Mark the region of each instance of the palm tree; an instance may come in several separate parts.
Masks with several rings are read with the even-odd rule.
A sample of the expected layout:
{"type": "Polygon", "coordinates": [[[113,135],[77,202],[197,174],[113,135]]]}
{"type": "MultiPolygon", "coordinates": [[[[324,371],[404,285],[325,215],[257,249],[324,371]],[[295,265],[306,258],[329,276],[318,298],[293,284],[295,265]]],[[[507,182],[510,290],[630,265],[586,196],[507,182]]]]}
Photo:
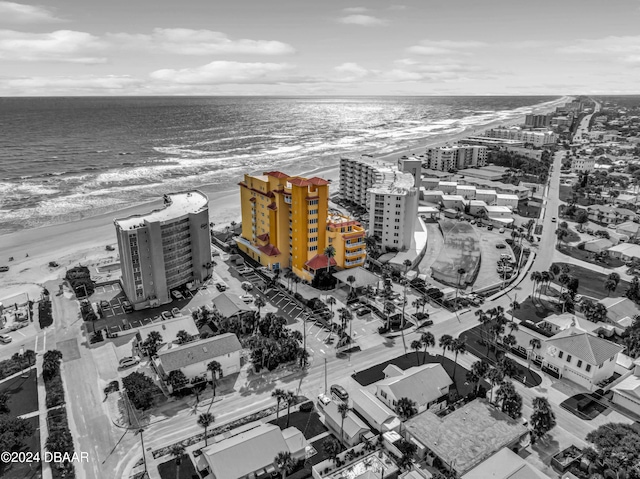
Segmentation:
{"type": "Polygon", "coordinates": [[[487,343],[486,336],[486,328],[489,323],[490,325],[491,319],[487,313],[482,310],[478,310],[474,313],[478,318],[478,320],[481,324],[481,339],[483,343],[487,343]]]}
{"type": "Polygon", "coordinates": [[[302,279],[296,275],[295,274],[292,278],[293,284],[295,284],[295,293],[297,293],[297,286],[301,281],[302,283],[302,279]]]}
{"type": "Polygon", "coordinates": [[[295,463],[289,451],[284,451],[278,453],[274,460],[274,465],[276,469],[280,471],[282,475],[282,479],[286,479],[286,476],[291,472],[292,472],[295,466],[295,463]]]}
{"type": "Polygon", "coordinates": [[[457,366],[457,360],[458,354],[466,354],[466,340],[462,338],[456,338],[451,341],[449,346],[449,350],[455,354],[454,363],[453,377],[455,380],[455,374],[457,366]]]}
{"type": "Polygon", "coordinates": [[[331,260],[336,254],[336,249],[331,245],[330,245],[325,248],[323,253],[327,258],[327,273],[329,272],[331,265],[331,260]]]}
{"type": "Polygon", "coordinates": [[[284,400],[287,393],[282,389],[277,388],[279,389],[275,389],[272,393],[271,396],[276,399],[277,403],[277,411],[276,424],[278,424],[280,407],[279,408],[280,402],[284,400]]]}
{"type": "MultiPolygon", "coordinates": [[[[402,330],[404,330],[405,320],[405,309],[407,301],[406,299],[406,295],[408,283],[407,275],[410,267],[412,266],[412,262],[408,259],[402,261],[405,268],[405,272],[403,296],[403,302],[402,315],[401,324],[402,330]]],[[[404,335],[403,338],[404,341],[404,335]]]]}
{"type": "Polygon", "coordinates": [[[420,340],[413,340],[410,345],[411,348],[415,351],[416,355],[417,366],[418,365],[420,365],[419,357],[418,353],[421,348],[422,348],[422,344],[420,340]]]}
{"type": "Polygon", "coordinates": [[[341,402],[338,406],[338,413],[340,414],[341,418],[341,434],[340,436],[342,441],[344,441],[344,436],[343,431],[344,421],[348,414],[350,410],[348,404],[344,403],[341,402]]]}
{"type": "Polygon", "coordinates": [[[611,292],[615,291],[617,284],[614,280],[611,279],[607,279],[604,284],[604,288],[607,292],[607,295],[610,296],[611,292]]]}
{"type": "Polygon", "coordinates": [[[479,379],[476,381],[476,394],[478,389],[480,380],[486,378],[489,371],[490,371],[490,367],[488,363],[484,360],[480,360],[473,363],[469,372],[479,379]]]}
{"type": "Polygon", "coordinates": [[[517,310],[521,309],[521,306],[519,302],[515,299],[510,303],[511,311],[511,323],[514,324],[514,312],[517,310]]]}
{"type": "Polygon", "coordinates": [[[349,275],[346,280],[350,285],[349,297],[350,296],[352,296],[353,292],[353,285],[356,281],[356,280],[355,276],[351,275],[349,275]]]}
{"type": "Polygon", "coordinates": [[[258,317],[260,317],[261,312],[261,308],[265,307],[267,303],[266,302],[262,296],[258,296],[254,301],[254,304],[258,310],[258,317]]]}
{"type": "Polygon", "coordinates": [[[540,339],[536,338],[532,338],[529,342],[529,344],[531,347],[531,351],[528,358],[528,369],[530,372],[530,368],[534,350],[537,349],[541,348],[541,343],[540,339]]]}
{"type": "Polygon", "coordinates": [[[336,303],[337,302],[334,296],[328,296],[326,300],[326,303],[330,306],[330,310],[333,316],[333,307],[336,303]]]}
{"type": "Polygon", "coordinates": [[[541,280],[541,273],[537,271],[535,271],[531,273],[530,278],[533,283],[532,297],[535,298],[535,291],[536,287],[541,280]]]}
{"type": "Polygon", "coordinates": [[[548,271],[543,271],[541,274],[541,279],[542,287],[540,288],[539,295],[539,299],[541,294],[543,287],[545,290],[545,294],[547,293],[546,289],[551,279],[551,273],[548,271]]]}
{"type": "MultiPolygon", "coordinates": [[[[222,367],[220,363],[216,361],[212,361],[207,364],[207,370],[211,373],[213,390],[213,397],[215,399],[217,382],[217,378],[222,378],[223,370],[222,372],[222,367]]],[[[213,403],[213,398],[212,401],[213,403]]]]}
{"type": "Polygon", "coordinates": [[[176,478],[179,479],[179,473],[181,462],[185,455],[185,447],[180,443],[178,444],[174,444],[170,449],[170,454],[175,457],[176,465],[176,478]]]}
{"type": "Polygon", "coordinates": [[[496,385],[500,383],[504,380],[504,375],[501,370],[495,368],[490,370],[487,374],[487,378],[491,385],[490,402],[492,402],[493,390],[496,385]]]}
{"type": "Polygon", "coordinates": [[[434,347],[435,345],[435,338],[433,334],[429,332],[425,332],[424,334],[423,332],[420,338],[420,341],[424,347],[425,357],[425,362],[426,360],[426,351],[428,347],[434,347]]]}
{"type": "Polygon", "coordinates": [[[207,445],[208,438],[207,435],[207,430],[209,426],[213,423],[215,419],[213,415],[213,414],[207,412],[200,415],[197,422],[199,426],[203,427],[205,432],[204,434],[205,436],[205,448],[207,445]]]}
{"type": "Polygon", "coordinates": [[[396,311],[395,310],[395,306],[392,302],[386,301],[384,305],[384,311],[387,316],[387,330],[391,330],[391,314],[396,311]]]}
{"type": "Polygon", "coordinates": [[[402,420],[406,420],[417,413],[416,403],[406,397],[402,397],[397,401],[396,406],[396,412],[402,420]]]}
{"type": "Polygon", "coordinates": [[[288,429],[290,422],[290,407],[294,404],[295,404],[296,399],[296,395],[291,391],[287,391],[285,394],[284,398],[283,398],[287,405],[287,421],[286,426],[288,429]]]}
{"type": "Polygon", "coordinates": [[[444,359],[446,352],[450,347],[451,344],[454,338],[450,335],[444,334],[446,335],[441,336],[440,340],[439,341],[439,345],[443,350],[443,355],[442,353],[443,359],[444,359]]]}

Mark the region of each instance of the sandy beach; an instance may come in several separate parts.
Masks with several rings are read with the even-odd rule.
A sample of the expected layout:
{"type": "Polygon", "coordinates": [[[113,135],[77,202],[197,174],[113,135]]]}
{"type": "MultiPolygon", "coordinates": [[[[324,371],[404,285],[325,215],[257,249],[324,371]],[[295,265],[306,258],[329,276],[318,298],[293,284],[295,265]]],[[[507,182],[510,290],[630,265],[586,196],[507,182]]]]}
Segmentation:
{"type": "MultiPolygon", "coordinates": [[[[117,247],[113,220],[135,214],[143,214],[162,205],[162,200],[154,201],[68,223],[24,230],[7,235],[0,236],[0,265],[10,265],[10,272],[0,273],[0,301],[13,300],[17,296],[27,294],[32,298],[39,297],[43,282],[63,276],[68,267],[99,260],[115,260],[117,253],[117,247]],[[60,265],[56,268],[49,268],[49,261],[55,261],[60,265]],[[116,251],[108,251],[104,248],[108,245],[116,246],[116,251]],[[10,256],[15,259],[9,262],[10,256]]],[[[240,217],[239,190],[237,186],[232,189],[221,191],[210,185],[203,185],[199,189],[209,196],[210,221],[215,223],[215,229],[219,229],[233,221],[239,221],[240,217]]],[[[463,137],[481,134],[484,131],[497,126],[510,126],[524,123],[524,116],[507,121],[497,121],[480,127],[475,130],[463,132],[438,141],[430,142],[426,139],[419,147],[413,147],[379,155],[372,155],[376,160],[393,161],[404,155],[423,154],[426,147],[454,143],[463,137]]],[[[320,176],[333,181],[332,193],[336,191],[339,183],[338,164],[300,173],[301,176],[320,176]]],[[[553,110],[560,100],[545,109],[553,110]]]]}

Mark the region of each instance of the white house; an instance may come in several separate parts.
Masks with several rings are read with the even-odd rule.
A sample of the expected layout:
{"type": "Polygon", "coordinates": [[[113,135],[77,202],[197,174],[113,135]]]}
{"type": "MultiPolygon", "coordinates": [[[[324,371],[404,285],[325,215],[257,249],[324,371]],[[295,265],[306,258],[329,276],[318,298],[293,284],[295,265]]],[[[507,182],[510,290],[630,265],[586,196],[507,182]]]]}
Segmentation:
{"type": "Polygon", "coordinates": [[[513,194],[497,194],[495,202],[496,206],[503,206],[508,207],[512,210],[517,209],[518,203],[518,196],[513,194]]]}
{"type": "Polygon", "coordinates": [[[616,232],[622,234],[626,235],[630,237],[634,237],[638,235],[638,232],[640,228],[640,224],[632,221],[628,221],[620,224],[616,227],[616,232]]]}
{"type": "Polygon", "coordinates": [[[529,464],[527,461],[512,451],[508,448],[504,448],[499,451],[462,476],[460,479],[550,479],[550,477],[529,464]]]}
{"type": "Polygon", "coordinates": [[[324,406],[325,425],[332,430],[339,437],[341,437],[342,441],[349,446],[354,446],[362,441],[362,437],[371,432],[369,428],[353,411],[349,410],[343,421],[338,409],[338,405],[334,400],[324,406]]]}
{"type": "Polygon", "coordinates": [[[545,340],[537,355],[541,357],[543,369],[545,368],[590,390],[597,390],[597,384],[613,375],[616,363],[616,357],[624,348],[616,344],[574,327],[570,327],[545,340]]]}
{"type": "Polygon", "coordinates": [[[364,389],[357,389],[351,393],[351,397],[353,410],[361,416],[371,427],[375,428],[378,432],[383,433],[389,431],[399,431],[401,426],[401,421],[396,414],[379,400],[375,395],[364,389]]]}
{"type": "Polygon", "coordinates": [[[621,243],[608,249],[608,253],[611,257],[619,259],[623,261],[630,261],[634,259],[640,259],[640,245],[629,243],[621,243]]]}
{"type": "Polygon", "coordinates": [[[638,415],[640,415],[640,358],[633,361],[634,370],[632,374],[610,388],[613,392],[613,402],[638,415]]]}
{"type": "Polygon", "coordinates": [[[240,354],[242,347],[236,335],[232,333],[227,333],[216,336],[191,342],[181,345],[170,344],[160,349],[153,361],[159,374],[164,377],[168,376],[171,371],[181,370],[188,379],[207,374],[207,365],[214,360],[221,364],[223,376],[240,372],[240,354]]]}
{"type": "Polygon", "coordinates": [[[281,452],[289,452],[294,460],[304,459],[308,445],[304,436],[295,426],[282,430],[274,425],[257,421],[232,430],[215,438],[216,442],[203,449],[201,455],[195,459],[199,470],[211,473],[213,479],[240,479],[251,478],[272,472],[277,472],[274,465],[274,458],[281,452]]]}
{"type": "Polygon", "coordinates": [[[157,322],[142,326],[137,329],[136,336],[133,346],[135,355],[142,349],[141,345],[148,337],[151,332],[156,332],[160,334],[162,338],[161,344],[171,343],[176,341],[178,332],[183,331],[187,332],[191,337],[199,337],[199,331],[192,316],[182,316],[168,320],[157,322]]]}
{"type": "Polygon", "coordinates": [[[585,242],[584,246],[584,250],[595,253],[600,253],[606,251],[614,245],[614,243],[608,239],[604,238],[600,238],[596,239],[593,239],[585,242]]]}
{"type": "Polygon", "coordinates": [[[442,202],[444,207],[448,209],[454,209],[460,211],[464,211],[465,206],[468,202],[462,196],[458,195],[448,195],[446,194],[442,196],[442,202]]]}
{"type": "Polygon", "coordinates": [[[398,401],[402,398],[408,398],[415,403],[419,413],[431,409],[440,409],[444,404],[449,393],[449,389],[453,382],[440,363],[433,363],[410,368],[404,371],[393,365],[389,365],[384,369],[385,379],[376,382],[376,397],[394,411],[398,401]]]}

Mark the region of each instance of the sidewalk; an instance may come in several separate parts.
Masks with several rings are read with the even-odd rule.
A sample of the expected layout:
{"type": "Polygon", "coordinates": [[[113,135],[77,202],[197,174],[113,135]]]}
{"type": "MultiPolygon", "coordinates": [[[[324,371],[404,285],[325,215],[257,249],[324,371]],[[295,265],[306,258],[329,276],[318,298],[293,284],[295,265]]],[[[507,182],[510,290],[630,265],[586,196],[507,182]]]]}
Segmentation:
{"type": "MultiPolygon", "coordinates": [[[[39,428],[41,448],[40,453],[43,458],[45,454],[45,446],[48,435],[47,410],[46,403],[46,393],[42,374],[43,356],[39,354],[36,357],[37,385],[39,413],[39,428]]],[[[43,460],[41,463],[43,479],[53,479],[50,463],[43,460]]]]}

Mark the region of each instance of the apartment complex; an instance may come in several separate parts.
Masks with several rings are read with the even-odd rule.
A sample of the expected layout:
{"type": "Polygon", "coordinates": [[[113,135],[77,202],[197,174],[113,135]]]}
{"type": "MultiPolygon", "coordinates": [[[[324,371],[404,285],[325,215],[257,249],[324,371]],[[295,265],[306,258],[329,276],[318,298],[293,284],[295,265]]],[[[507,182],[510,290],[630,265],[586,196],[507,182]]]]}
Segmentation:
{"type": "MultiPolygon", "coordinates": [[[[414,226],[418,211],[419,189],[415,186],[416,178],[413,173],[399,171],[385,163],[359,160],[354,160],[343,158],[340,164],[340,192],[342,197],[355,202],[369,211],[369,235],[380,237],[382,247],[388,249],[396,249],[402,251],[409,248],[414,234],[414,226]]],[[[413,164],[405,164],[408,168],[413,164]]]]}
{"type": "Polygon", "coordinates": [[[487,158],[487,146],[460,145],[427,148],[426,153],[426,158],[423,164],[425,168],[442,171],[458,170],[468,168],[474,168],[480,166],[485,166],[487,158]]]}
{"type": "Polygon", "coordinates": [[[121,284],[127,297],[135,309],[157,306],[171,302],[170,292],[189,283],[196,285],[205,281],[211,273],[211,245],[207,196],[198,190],[164,195],[164,207],[143,215],[134,215],[126,218],[114,220],[122,270],[121,284]]]}
{"type": "Polygon", "coordinates": [[[591,172],[595,170],[596,160],[594,157],[584,157],[581,156],[572,158],[571,167],[571,172],[591,172]]]}
{"type": "Polygon", "coordinates": [[[240,185],[242,220],[242,234],[237,240],[238,247],[252,258],[270,269],[291,268],[298,277],[311,281],[317,271],[333,266],[344,269],[363,265],[366,254],[364,239],[365,231],[358,222],[337,214],[328,214],[329,181],[318,177],[307,178],[290,176],[277,170],[259,175],[246,174],[240,185]],[[334,258],[327,258],[323,252],[330,244],[336,251],[334,258]]]}
{"type": "Polygon", "coordinates": [[[537,128],[541,128],[550,127],[551,115],[543,114],[527,114],[525,118],[525,126],[530,127],[537,128]]]}
{"type": "Polygon", "coordinates": [[[557,142],[557,135],[551,131],[535,131],[523,130],[515,128],[497,128],[488,130],[485,134],[486,137],[491,138],[503,139],[520,141],[524,143],[529,143],[534,146],[541,147],[548,144],[553,144],[557,142]]]}

